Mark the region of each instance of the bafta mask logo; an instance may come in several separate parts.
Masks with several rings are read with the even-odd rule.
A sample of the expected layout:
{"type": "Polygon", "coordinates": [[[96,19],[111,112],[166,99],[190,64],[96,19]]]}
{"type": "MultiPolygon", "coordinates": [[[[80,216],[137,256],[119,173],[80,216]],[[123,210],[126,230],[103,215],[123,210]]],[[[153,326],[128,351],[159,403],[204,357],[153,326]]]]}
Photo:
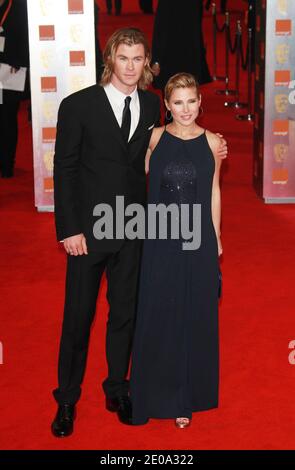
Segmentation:
{"type": "Polygon", "coordinates": [[[54,151],[50,150],[44,153],[43,159],[45,167],[48,172],[53,172],[54,160],[54,151]]]}
{"type": "Polygon", "coordinates": [[[55,121],[56,119],[57,110],[56,107],[56,103],[53,101],[44,101],[42,105],[42,111],[44,118],[48,121],[55,121]]]}
{"type": "Polygon", "coordinates": [[[281,15],[285,15],[287,14],[288,4],[287,0],[278,0],[278,11],[281,15]]]}
{"type": "Polygon", "coordinates": [[[277,63],[282,64],[289,62],[290,48],[290,46],[286,44],[281,44],[276,47],[276,57],[277,63]]]}
{"type": "Polygon", "coordinates": [[[53,0],[39,0],[39,5],[41,13],[41,15],[45,17],[50,15],[53,11],[53,0]]]}
{"type": "Polygon", "coordinates": [[[45,50],[45,49],[41,51],[40,56],[40,61],[44,69],[49,69],[53,61],[53,52],[50,50],[45,50]]]}
{"type": "Polygon", "coordinates": [[[289,146],[284,144],[276,144],[274,147],[274,151],[275,161],[279,163],[281,163],[285,161],[288,157],[289,150],[289,146]]]}
{"type": "Polygon", "coordinates": [[[82,75],[76,75],[71,77],[70,86],[71,92],[73,93],[82,89],[86,87],[86,80],[84,76],[82,75]]]}
{"type": "Polygon", "coordinates": [[[289,103],[288,99],[288,95],[284,94],[279,94],[275,96],[275,106],[277,113],[286,113],[288,109],[288,105],[289,103]]]}
{"type": "Polygon", "coordinates": [[[76,25],[71,25],[70,30],[70,37],[72,42],[77,43],[81,43],[83,40],[83,29],[81,24],[74,24],[76,25]]]}

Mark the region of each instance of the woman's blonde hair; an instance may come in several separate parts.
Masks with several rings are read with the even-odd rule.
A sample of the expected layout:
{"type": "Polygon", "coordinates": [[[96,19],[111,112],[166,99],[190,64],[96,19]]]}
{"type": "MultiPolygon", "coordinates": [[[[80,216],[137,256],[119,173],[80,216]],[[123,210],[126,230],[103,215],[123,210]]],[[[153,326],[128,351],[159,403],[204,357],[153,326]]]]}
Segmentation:
{"type": "Polygon", "coordinates": [[[150,67],[151,55],[150,49],[146,38],[143,32],[136,28],[123,28],[114,32],[107,42],[103,55],[104,69],[100,84],[104,86],[110,83],[114,67],[115,55],[120,44],[125,44],[129,46],[140,44],[144,45],[145,57],[148,59],[143,71],[142,75],[138,83],[138,88],[145,89],[150,85],[153,79],[153,75],[150,67]]]}
{"type": "Polygon", "coordinates": [[[172,76],[168,81],[165,87],[164,94],[165,99],[168,103],[170,99],[172,94],[175,89],[184,88],[196,88],[198,99],[200,95],[199,90],[199,85],[195,77],[191,74],[183,72],[184,73],[178,73],[172,76]]]}

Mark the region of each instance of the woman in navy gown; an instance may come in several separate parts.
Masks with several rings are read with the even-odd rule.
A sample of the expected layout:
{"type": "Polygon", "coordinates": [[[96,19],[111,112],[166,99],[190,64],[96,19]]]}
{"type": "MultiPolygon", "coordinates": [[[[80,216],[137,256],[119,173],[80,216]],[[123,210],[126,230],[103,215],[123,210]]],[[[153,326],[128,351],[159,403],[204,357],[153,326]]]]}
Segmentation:
{"type": "MultiPolygon", "coordinates": [[[[140,282],[137,317],[130,382],[134,424],[144,424],[151,418],[173,418],[178,428],[189,426],[193,411],[207,410],[218,406],[219,359],[218,346],[218,316],[219,256],[222,252],[220,233],[221,206],[219,180],[221,161],[218,152],[221,139],[215,134],[201,128],[196,122],[201,103],[201,98],[196,80],[191,74],[183,73],[174,75],[168,82],[165,89],[165,104],[173,120],[167,126],[154,129],[146,159],[146,170],[149,174],[149,204],[181,205],[186,203],[191,217],[193,205],[200,204],[201,210],[197,222],[200,226],[201,243],[198,249],[183,250],[183,238],[145,239],[144,244],[140,282]]],[[[172,229],[173,215],[170,219],[170,235],[172,229]]]]}
{"type": "Polygon", "coordinates": [[[205,47],[202,27],[203,13],[203,0],[186,0],[180,3],[176,1],[166,0],[159,0],[155,16],[152,44],[152,67],[154,75],[154,79],[153,84],[155,88],[163,90],[169,78],[180,70],[191,74],[198,78],[199,84],[204,84],[212,81],[206,57],[206,47],[205,47]]]}

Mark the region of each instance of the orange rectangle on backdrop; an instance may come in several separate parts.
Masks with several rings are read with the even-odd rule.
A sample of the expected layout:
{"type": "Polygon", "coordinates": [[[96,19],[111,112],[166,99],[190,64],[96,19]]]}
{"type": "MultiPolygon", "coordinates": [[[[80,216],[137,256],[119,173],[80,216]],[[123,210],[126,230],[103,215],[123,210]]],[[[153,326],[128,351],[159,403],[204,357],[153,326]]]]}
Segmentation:
{"type": "Polygon", "coordinates": [[[55,40],[55,29],[54,25],[40,25],[39,28],[39,37],[41,41],[48,40],[55,40]]]}
{"type": "Polygon", "coordinates": [[[84,12],[84,4],[83,0],[68,0],[68,8],[69,14],[83,14],[84,12]]]}
{"type": "Polygon", "coordinates": [[[291,81],[291,71],[289,70],[276,70],[275,73],[275,85],[278,86],[288,86],[290,81],[291,81]]]}
{"type": "Polygon", "coordinates": [[[73,66],[85,66],[85,51],[70,51],[70,65],[73,66]]]}
{"type": "Polygon", "coordinates": [[[291,35],[292,29],[292,21],[289,19],[279,19],[281,20],[276,20],[276,34],[279,35],[291,35]]]}
{"type": "Polygon", "coordinates": [[[287,182],[288,180],[288,170],[283,168],[279,168],[281,169],[274,169],[272,173],[272,181],[275,182],[287,182]]]}
{"type": "Polygon", "coordinates": [[[56,92],[57,90],[57,78],[55,77],[41,77],[41,88],[42,92],[56,92]]]}
{"type": "Polygon", "coordinates": [[[54,189],[54,184],[53,177],[47,177],[49,178],[44,178],[44,191],[48,192],[52,192],[54,189]]]}
{"type": "Polygon", "coordinates": [[[56,127],[44,128],[42,130],[42,141],[45,143],[50,143],[55,141],[56,139],[56,127]]]}
{"type": "Polygon", "coordinates": [[[276,135],[284,135],[288,134],[289,130],[289,121],[287,120],[274,120],[273,123],[273,133],[276,135]]]}

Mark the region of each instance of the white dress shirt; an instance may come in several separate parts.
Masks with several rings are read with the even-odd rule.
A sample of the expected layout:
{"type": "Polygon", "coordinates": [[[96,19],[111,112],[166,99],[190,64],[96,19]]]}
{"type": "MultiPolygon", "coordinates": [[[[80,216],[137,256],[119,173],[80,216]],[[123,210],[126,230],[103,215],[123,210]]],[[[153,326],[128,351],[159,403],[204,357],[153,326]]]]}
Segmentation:
{"type": "Polygon", "coordinates": [[[140,116],[140,105],[137,87],[130,95],[126,95],[119,90],[111,83],[108,83],[104,88],[120,128],[122,124],[122,119],[126,96],[131,96],[130,108],[131,116],[131,124],[129,137],[128,141],[130,140],[136,129],[138,125],[140,116]]]}

